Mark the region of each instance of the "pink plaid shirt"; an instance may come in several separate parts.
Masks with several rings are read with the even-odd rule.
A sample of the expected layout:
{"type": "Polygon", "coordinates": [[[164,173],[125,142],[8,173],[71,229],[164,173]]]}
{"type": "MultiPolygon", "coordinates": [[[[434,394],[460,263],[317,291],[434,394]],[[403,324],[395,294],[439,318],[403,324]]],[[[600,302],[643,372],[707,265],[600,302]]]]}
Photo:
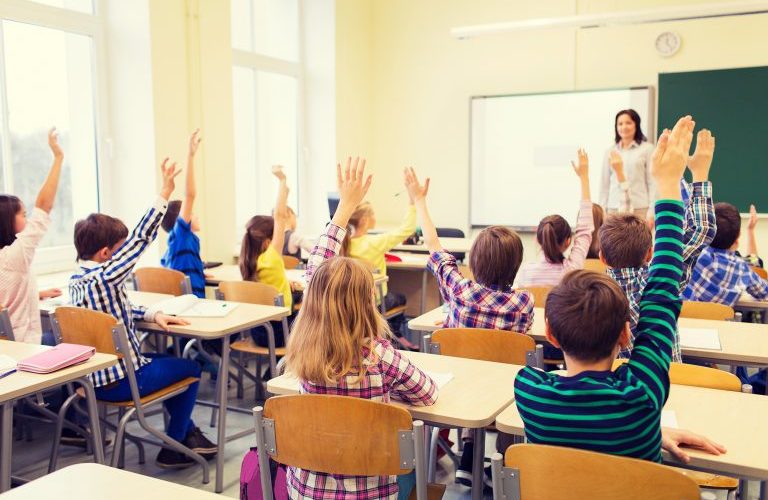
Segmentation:
{"type": "Polygon", "coordinates": [[[533,324],[534,312],[534,303],[532,295],[527,291],[514,289],[510,287],[505,289],[483,285],[463,277],[458,268],[455,257],[444,251],[432,253],[427,266],[437,279],[442,297],[448,305],[449,310],[444,324],[445,328],[483,328],[513,331],[526,334],[533,324]]]}
{"type": "MultiPolygon", "coordinates": [[[[434,404],[437,398],[437,387],[433,380],[414,365],[385,339],[377,339],[372,353],[366,349],[364,353],[365,375],[358,380],[358,374],[350,374],[331,384],[318,384],[301,380],[301,393],[341,395],[361,398],[388,403],[393,398],[415,405],[425,406],[434,404]]],[[[323,473],[289,467],[287,471],[288,496],[293,499],[327,499],[336,500],[397,498],[398,492],[396,476],[349,476],[323,473]]],[[[321,236],[309,259],[306,274],[309,288],[314,271],[325,261],[337,255],[346,231],[342,228],[329,223],[325,234],[321,236]]]]}

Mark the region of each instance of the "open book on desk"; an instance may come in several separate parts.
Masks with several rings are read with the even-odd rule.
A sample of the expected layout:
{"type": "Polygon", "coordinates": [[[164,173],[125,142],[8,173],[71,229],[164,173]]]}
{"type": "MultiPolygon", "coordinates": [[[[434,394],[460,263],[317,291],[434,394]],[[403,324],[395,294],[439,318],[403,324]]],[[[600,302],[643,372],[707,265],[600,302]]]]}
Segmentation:
{"type": "Polygon", "coordinates": [[[225,317],[239,305],[235,302],[208,300],[199,298],[191,294],[186,294],[156,303],[152,308],[165,314],[184,317],[225,317]]]}

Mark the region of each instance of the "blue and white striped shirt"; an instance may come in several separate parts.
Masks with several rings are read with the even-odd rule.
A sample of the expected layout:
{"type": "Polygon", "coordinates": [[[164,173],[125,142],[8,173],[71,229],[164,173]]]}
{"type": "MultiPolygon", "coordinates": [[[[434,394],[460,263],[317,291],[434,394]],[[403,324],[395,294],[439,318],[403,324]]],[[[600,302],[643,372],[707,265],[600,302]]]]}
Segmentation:
{"type": "MultiPolygon", "coordinates": [[[[74,306],[92,309],[112,315],[125,325],[131,350],[130,357],[136,370],[152,361],[141,355],[133,321],[140,320],[153,321],[154,313],[141,306],[133,306],[128,298],[125,283],[139,259],[155,238],[162,219],[167,208],[167,201],[159,196],[155,203],[142,218],[124,243],[109,260],[102,263],[91,261],[81,261],[79,267],[71,277],[69,283],[70,301],[74,306]]],[[[126,376],[124,357],[116,364],[92,374],[91,379],[95,387],[107,385],[120,380],[126,376]]]]}

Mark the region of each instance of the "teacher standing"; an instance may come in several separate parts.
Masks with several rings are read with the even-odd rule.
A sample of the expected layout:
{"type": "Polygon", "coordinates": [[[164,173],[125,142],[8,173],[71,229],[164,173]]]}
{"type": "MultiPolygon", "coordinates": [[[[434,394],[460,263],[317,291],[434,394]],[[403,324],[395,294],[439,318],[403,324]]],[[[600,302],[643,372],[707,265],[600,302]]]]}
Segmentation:
{"type": "Polygon", "coordinates": [[[601,179],[600,203],[608,213],[630,212],[644,219],[655,198],[655,190],[651,175],[651,157],[654,149],[641,130],[641,120],[639,115],[634,109],[627,109],[617,112],[615,119],[615,143],[605,154],[601,179]]]}

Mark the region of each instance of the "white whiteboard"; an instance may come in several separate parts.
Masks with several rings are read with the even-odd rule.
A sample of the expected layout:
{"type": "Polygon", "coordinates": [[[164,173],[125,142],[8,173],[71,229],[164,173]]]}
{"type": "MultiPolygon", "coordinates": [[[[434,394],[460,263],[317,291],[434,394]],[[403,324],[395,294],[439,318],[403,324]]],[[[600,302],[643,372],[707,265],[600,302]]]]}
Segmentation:
{"type": "Polygon", "coordinates": [[[472,97],[471,102],[470,215],[470,226],[504,225],[522,229],[535,228],[544,216],[558,213],[575,225],[580,197],[579,182],[570,165],[570,160],[576,160],[576,150],[583,146],[589,155],[592,200],[598,202],[604,155],[613,142],[615,114],[622,109],[633,108],[640,114],[642,131],[650,138],[654,137],[652,87],[485,97],[472,97]]]}

